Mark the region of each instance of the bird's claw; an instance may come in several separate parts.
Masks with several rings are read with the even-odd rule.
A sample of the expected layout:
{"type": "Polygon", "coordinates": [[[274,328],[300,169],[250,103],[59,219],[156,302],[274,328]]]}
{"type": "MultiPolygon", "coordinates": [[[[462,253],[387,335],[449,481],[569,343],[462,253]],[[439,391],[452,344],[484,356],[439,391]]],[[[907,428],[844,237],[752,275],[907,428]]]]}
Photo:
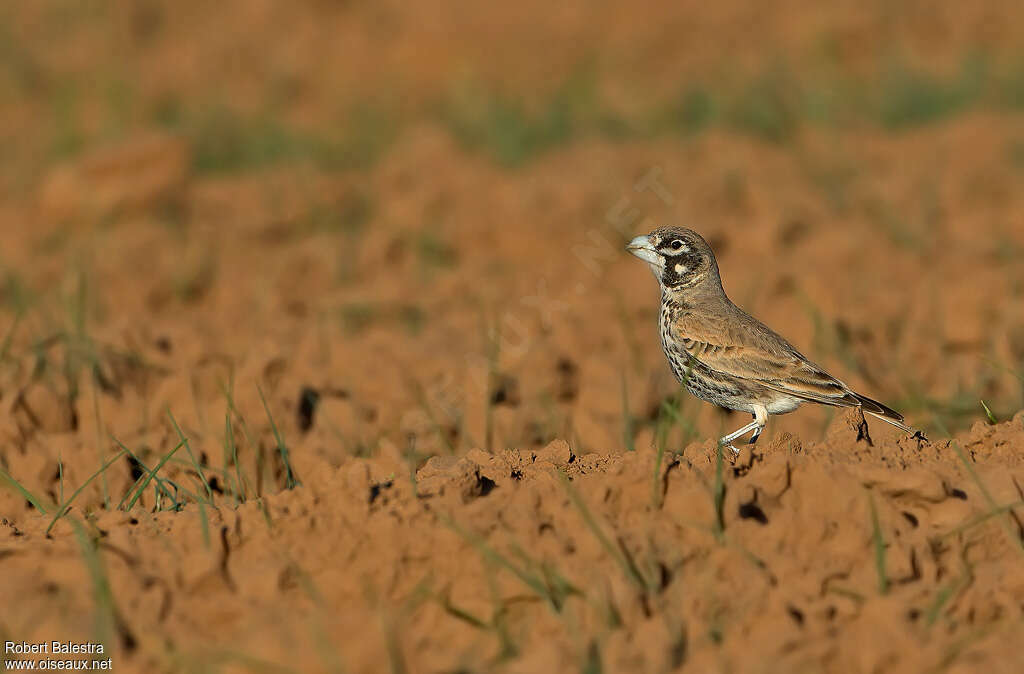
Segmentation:
{"type": "Polygon", "coordinates": [[[731,443],[721,443],[720,446],[722,449],[722,457],[731,463],[735,463],[739,457],[740,451],[731,443]],[[727,449],[731,451],[723,451],[727,449]]]}

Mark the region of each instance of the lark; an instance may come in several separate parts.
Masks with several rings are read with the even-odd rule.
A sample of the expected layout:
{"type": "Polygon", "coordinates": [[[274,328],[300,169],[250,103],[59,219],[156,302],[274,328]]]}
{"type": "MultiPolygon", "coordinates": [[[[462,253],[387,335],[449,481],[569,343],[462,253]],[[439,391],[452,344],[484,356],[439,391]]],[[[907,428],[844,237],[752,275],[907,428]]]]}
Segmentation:
{"type": "Polygon", "coordinates": [[[696,232],[686,228],[665,227],[632,239],[627,248],[633,255],[647,262],[659,282],[662,294],[659,323],[662,346],[674,374],[692,395],[722,407],[752,414],[753,421],[721,438],[718,443],[740,453],[732,442],[752,432],[749,443],[754,444],[764,429],[769,415],[786,414],[809,402],[839,407],[855,407],[908,433],[916,433],[895,410],[856,392],[804,356],[781,336],[735,305],[725,293],[714,253],[708,243],[696,232]]]}

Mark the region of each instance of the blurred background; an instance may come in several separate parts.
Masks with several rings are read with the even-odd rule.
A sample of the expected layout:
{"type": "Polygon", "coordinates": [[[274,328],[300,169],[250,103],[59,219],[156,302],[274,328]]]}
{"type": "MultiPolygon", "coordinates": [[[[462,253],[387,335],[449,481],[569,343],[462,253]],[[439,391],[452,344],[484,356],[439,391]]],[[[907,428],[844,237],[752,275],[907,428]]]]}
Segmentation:
{"type": "MultiPolygon", "coordinates": [[[[713,243],[730,297],[857,389],[905,412],[912,423],[940,435],[987,419],[1005,419],[1022,406],[1024,361],[1024,13],[1017,2],[656,2],[480,3],[451,0],[417,3],[312,0],[300,3],[40,0],[0,7],[0,312],[4,461],[34,488],[49,489],[58,456],[88,456],[89,471],[117,437],[145,457],[161,456],[177,441],[167,410],[198,440],[217,448],[232,405],[255,429],[249,461],[272,429],[259,397],[261,389],[296,461],[338,463],[347,455],[371,455],[386,441],[421,456],[477,448],[532,447],[565,437],[579,452],[646,448],[669,413],[673,448],[710,438],[742,421],[682,396],[663,359],[656,331],[657,286],[644,266],[621,250],[627,238],[665,224],[691,225],[713,243]]],[[[828,409],[808,409],[773,422],[767,430],[820,438],[832,418],[828,409]]]]}

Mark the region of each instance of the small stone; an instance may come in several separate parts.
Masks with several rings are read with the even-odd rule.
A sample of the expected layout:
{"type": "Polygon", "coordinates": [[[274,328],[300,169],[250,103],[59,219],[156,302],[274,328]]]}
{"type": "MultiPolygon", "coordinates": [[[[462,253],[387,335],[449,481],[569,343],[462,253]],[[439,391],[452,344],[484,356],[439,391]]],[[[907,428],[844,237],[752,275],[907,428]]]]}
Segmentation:
{"type": "Polygon", "coordinates": [[[556,439],[537,452],[537,461],[546,461],[558,467],[563,467],[569,464],[573,460],[574,456],[567,442],[560,439],[556,439]]]}

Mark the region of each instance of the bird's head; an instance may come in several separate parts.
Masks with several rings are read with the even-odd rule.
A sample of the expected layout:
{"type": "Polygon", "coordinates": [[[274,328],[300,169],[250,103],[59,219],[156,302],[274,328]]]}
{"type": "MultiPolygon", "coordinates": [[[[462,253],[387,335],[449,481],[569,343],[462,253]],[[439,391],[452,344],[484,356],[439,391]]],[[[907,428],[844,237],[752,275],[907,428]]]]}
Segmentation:
{"type": "Polygon", "coordinates": [[[678,227],[662,227],[646,235],[639,236],[631,240],[627,247],[628,252],[647,262],[664,291],[675,291],[701,287],[708,285],[720,287],[720,277],[714,254],[709,244],[698,234],[692,230],[678,227]]]}

